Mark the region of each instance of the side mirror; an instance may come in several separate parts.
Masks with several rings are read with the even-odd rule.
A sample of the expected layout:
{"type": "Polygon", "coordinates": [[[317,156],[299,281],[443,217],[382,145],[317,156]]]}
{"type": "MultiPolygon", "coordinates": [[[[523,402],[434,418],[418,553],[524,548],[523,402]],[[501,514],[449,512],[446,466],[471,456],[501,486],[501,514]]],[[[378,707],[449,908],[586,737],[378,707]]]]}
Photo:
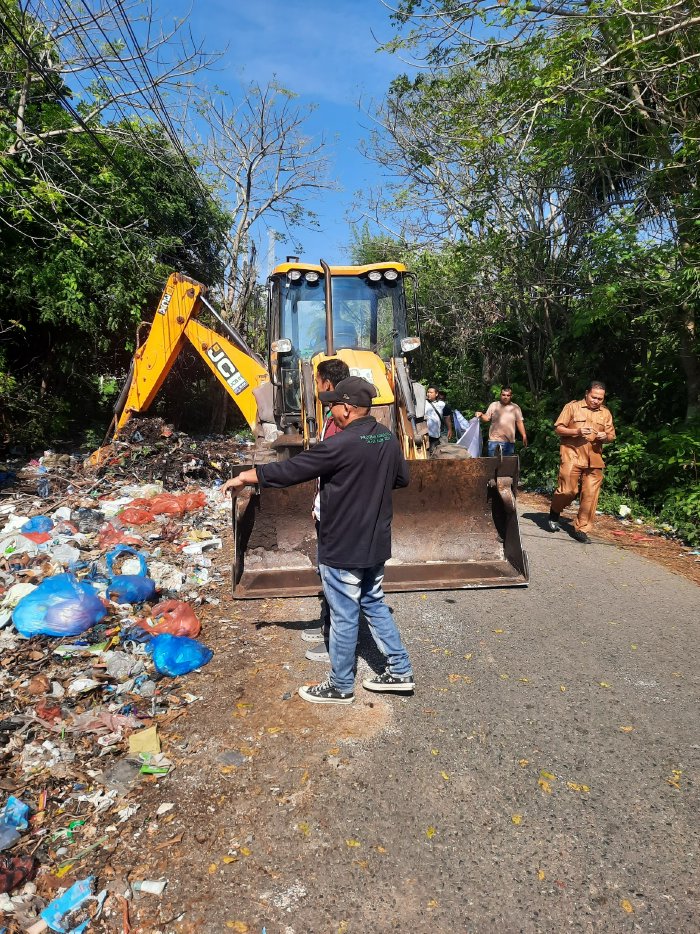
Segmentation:
{"type": "Polygon", "coordinates": [[[416,350],[420,347],[421,341],[419,337],[416,336],[412,337],[406,337],[401,340],[401,349],[403,353],[409,353],[416,350]]]}
{"type": "Polygon", "coordinates": [[[290,353],[292,350],[292,343],[290,339],[283,338],[272,342],[271,347],[271,351],[278,354],[290,353]]]}

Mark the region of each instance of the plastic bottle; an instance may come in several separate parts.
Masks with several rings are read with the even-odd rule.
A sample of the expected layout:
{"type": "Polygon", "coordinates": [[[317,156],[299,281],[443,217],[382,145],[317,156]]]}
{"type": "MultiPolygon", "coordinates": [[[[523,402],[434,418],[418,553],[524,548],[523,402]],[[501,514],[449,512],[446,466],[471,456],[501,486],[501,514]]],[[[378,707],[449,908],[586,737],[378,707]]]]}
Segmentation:
{"type": "Polygon", "coordinates": [[[7,849],[20,839],[20,834],[15,827],[5,824],[0,824],[0,851],[7,849]]]}
{"type": "Polygon", "coordinates": [[[145,880],[143,881],[136,881],[131,883],[132,890],[136,892],[142,892],[150,894],[161,895],[167,885],[167,881],[163,880],[145,880]]]}

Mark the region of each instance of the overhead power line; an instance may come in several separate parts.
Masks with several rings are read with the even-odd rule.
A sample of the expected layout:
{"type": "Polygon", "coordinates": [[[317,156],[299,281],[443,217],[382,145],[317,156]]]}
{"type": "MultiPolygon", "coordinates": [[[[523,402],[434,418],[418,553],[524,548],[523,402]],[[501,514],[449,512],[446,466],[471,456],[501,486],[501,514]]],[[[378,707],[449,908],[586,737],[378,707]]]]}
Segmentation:
{"type": "Polygon", "coordinates": [[[27,61],[43,79],[55,96],[60,105],[71,115],[76,122],[88,135],[119,173],[125,182],[130,180],[123,172],[122,167],[119,163],[88,124],[84,121],[79,113],[70,102],[61,88],[54,81],[54,77],[46,70],[41,62],[35,55],[31,47],[26,44],[20,36],[14,35],[7,18],[2,27],[13,44],[27,61]]]}
{"type": "MultiPolygon", "coordinates": [[[[57,82],[53,74],[49,72],[28,43],[9,26],[8,17],[4,19],[3,28],[11,42],[36,73],[42,77],[46,85],[58,103],[73,119],[114,168],[119,176],[128,186],[132,186],[133,182],[129,172],[106,146],[73,105],[62,88],[57,82]]],[[[173,148],[181,155],[183,162],[196,181],[199,189],[205,200],[210,201],[212,196],[206,189],[189,161],[188,157],[178,140],[178,145],[173,144],[173,148]]],[[[161,210],[151,199],[146,191],[141,191],[144,202],[150,206],[152,219],[156,222],[162,233],[167,236],[172,232],[166,229],[160,221],[161,210]]],[[[158,112],[144,95],[147,106],[158,116],[158,112]]],[[[173,143],[170,131],[161,124],[167,138],[173,143]]],[[[149,156],[154,154],[145,146],[139,145],[149,156]]],[[[172,124],[169,129],[175,135],[172,124]]],[[[163,106],[162,98],[159,93],[159,100],[163,106]]],[[[153,80],[149,70],[149,81],[153,80]]],[[[69,29],[76,30],[69,23],[69,29]]],[[[137,44],[137,51],[143,55],[137,44]]],[[[12,23],[15,27],[20,24],[12,23]]],[[[61,162],[66,162],[59,157],[61,162]]]]}

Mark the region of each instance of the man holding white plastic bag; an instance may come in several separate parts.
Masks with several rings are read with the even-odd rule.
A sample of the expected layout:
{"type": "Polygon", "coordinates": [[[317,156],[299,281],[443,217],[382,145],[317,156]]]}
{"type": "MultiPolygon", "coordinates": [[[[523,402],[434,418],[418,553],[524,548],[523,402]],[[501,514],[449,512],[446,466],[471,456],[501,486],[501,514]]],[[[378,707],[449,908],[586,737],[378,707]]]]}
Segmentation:
{"type": "Polygon", "coordinates": [[[476,417],[468,420],[457,410],[453,410],[452,416],[455,429],[458,436],[456,443],[458,445],[467,451],[471,457],[479,457],[481,452],[481,447],[482,441],[481,437],[480,420],[476,417]]]}

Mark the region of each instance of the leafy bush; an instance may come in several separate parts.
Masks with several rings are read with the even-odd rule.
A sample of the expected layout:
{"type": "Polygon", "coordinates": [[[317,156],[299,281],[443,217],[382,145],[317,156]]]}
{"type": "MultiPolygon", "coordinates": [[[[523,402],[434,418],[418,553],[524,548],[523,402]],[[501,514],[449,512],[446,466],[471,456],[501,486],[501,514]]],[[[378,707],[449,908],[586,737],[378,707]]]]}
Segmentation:
{"type": "Polygon", "coordinates": [[[0,389],[3,398],[2,431],[0,438],[0,448],[22,447],[28,450],[36,447],[47,446],[53,441],[65,437],[70,421],[70,405],[66,400],[47,394],[42,397],[33,382],[11,378],[0,380],[0,389]]]}
{"type": "MultiPolygon", "coordinates": [[[[618,425],[617,441],[606,448],[606,470],[599,506],[602,511],[617,515],[620,505],[628,505],[636,517],[655,520],[689,544],[700,544],[700,428],[690,426],[665,426],[647,434],[633,425],[618,425]]],[[[526,417],[530,447],[521,451],[522,482],[527,489],[550,491],[555,487],[559,461],[557,442],[552,430],[552,419],[536,409],[532,416],[526,417]]]]}

